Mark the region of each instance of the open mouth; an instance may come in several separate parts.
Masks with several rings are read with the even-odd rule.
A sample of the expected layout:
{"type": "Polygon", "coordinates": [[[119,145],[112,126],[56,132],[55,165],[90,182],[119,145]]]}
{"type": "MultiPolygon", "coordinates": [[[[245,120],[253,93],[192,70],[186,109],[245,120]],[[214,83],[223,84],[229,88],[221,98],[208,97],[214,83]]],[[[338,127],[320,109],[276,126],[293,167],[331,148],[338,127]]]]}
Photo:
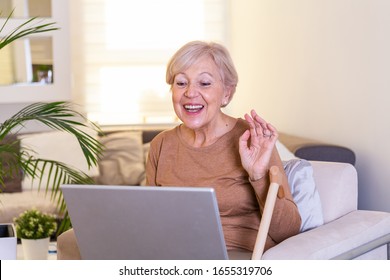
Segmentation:
{"type": "Polygon", "coordinates": [[[195,113],[200,111],[205,107],[202,105],[190,105],[188,104],[183,106],[186,111],[190,113],[195,113]]]}

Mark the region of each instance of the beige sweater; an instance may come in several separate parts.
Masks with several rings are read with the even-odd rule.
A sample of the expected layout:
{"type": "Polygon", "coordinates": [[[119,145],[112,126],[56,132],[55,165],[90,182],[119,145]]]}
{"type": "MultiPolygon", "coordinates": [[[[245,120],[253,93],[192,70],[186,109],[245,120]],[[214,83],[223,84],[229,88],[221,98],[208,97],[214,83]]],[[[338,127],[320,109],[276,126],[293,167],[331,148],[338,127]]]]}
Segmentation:
{"type": "MultiPolygon", "coordinates": [[[[253,250],[269,183],[268,177],[251,183],[248,178],[247,172],[242,168],[238,146],[239,138],[248,127],[246,121],[239,119],[233,129],[224,135],[213,144],[207,147],[195,148],[187,144],[181,137],[179,127],[161,133],[155,137],[151,144],[146,170],[147,175],[147,185],[160,186],[188,186],[213,187],[216,193],[226,245],[228,249],[238,249],[253,250]]],[[[301,221],[299,213],[290,193],[286,178],[284,178],[284,186],[285,198],[277,199],[266,244],[267,249],[289,237],[298,233],[301,221]]],[[[282,164],[276,150],[271,160],[271,165],[277,165],[283,170],[282,164]]]]}

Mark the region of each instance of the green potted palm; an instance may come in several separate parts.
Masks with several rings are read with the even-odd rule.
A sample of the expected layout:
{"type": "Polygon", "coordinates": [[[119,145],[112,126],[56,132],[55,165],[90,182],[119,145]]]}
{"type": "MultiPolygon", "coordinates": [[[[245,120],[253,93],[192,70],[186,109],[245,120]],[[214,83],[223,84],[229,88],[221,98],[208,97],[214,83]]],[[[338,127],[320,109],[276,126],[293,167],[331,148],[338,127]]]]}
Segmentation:
{"type": "MultiPolygon", "coordinates": [[[[91,129],[96,132],[100,131],[99,127],[94,124],[76,110],[73,103],[64,101],[45,103],[41,102],[30,104],[0,124],[0,186],[5,187],[5,179],[20,176],[21,172],[24,176],[28,176],[35,180],[39,180],[39,184],[40,188],[52,192],[51,198],[57,202],[57,206],[60,212],[64,214],[57,235],[70,227],[70,222],[60,188],[60,184],[89,184],[93,183],[93,179],[85,173],[62,162],[41,158],[34,156],[34,151],[19,146],[18,140],[11,136],[17,134],[31,122],[38,122],[51,129],[65,132],[70,134],[77,139],[89,168],[96,166],[102,152],[102,145],[97,139],[86,132],[86,129],[91,129]],[[44,173],[48,175],[43,182],[42,179],[44,173]]],[[[4,23],[0,28],[0,50],[15,40],[34,34],[51,31],[59,29],[54,23],[36,24],[36,18],[31,18],[16,28],[8,34],[1,34],[5,26],[12,15],[12,11],[4,23]]]]}

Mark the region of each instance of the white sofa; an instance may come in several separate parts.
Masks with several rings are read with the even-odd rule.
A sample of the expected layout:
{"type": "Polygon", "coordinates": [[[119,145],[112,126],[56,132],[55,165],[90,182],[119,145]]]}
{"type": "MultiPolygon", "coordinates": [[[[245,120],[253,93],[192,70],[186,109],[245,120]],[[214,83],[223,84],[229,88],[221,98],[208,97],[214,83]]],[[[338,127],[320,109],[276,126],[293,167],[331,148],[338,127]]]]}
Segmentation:
{"type": "Polygon", "coordinates": [[[312,161],[313,173],[316,186],[320,196],[323,212],[324,224],[316,228],[301,233],[286,240],[274,247],[268,250],[263,254],[262,259],[299,259],[303,260],[312,259],[390,259],[390,213],[385,212],[357,210],[357,206],[358,190],[356,169],[350,164],[344,163],[312,161]]]}

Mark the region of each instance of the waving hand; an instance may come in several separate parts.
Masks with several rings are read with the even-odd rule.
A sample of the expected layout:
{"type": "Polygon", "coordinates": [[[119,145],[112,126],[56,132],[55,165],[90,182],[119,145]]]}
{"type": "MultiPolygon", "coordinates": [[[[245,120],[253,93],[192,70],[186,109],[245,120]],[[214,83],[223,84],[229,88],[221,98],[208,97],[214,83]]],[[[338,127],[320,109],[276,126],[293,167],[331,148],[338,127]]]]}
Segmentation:
{"type": "Polygon", "coordinates": [[[245,120],[249,123],[250,129],[244,132],[244,134],[240,137],[239,150],[242,164],[244,168],[248,173],[252,181],[258,180],[268,174],[270,160],[278,135],[277,130],[263,119],[252,109],[251,115],[245,113],[245,120]]]}

